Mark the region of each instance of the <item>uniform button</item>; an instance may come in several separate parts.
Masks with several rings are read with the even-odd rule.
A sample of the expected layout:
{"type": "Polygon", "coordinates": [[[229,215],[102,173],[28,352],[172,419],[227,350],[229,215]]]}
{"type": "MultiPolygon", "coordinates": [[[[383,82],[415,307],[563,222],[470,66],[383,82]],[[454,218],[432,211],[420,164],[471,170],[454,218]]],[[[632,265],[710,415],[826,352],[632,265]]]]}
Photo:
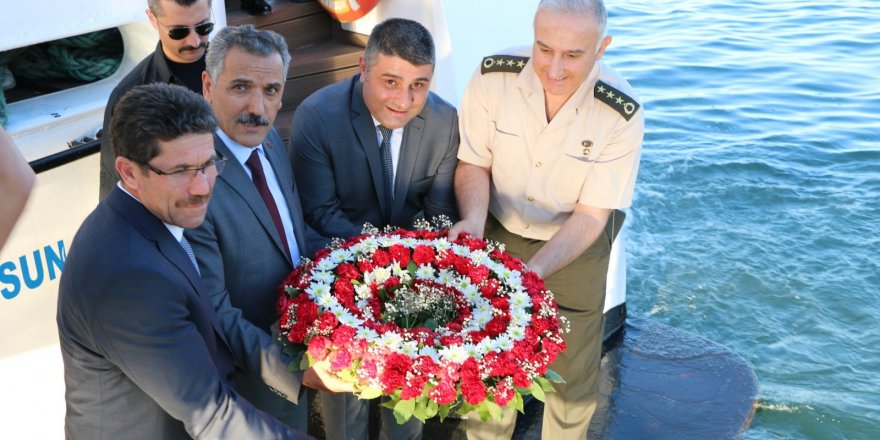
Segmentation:
{"type": "Polygon", "coordinates": [[[542,163],[541,162],[537,162],[536,164],[535,162],[535,167],[541,167],[542,165],[542,163]]]}
{"type": "Polygon", "coordinates": [[[530,202],[534,201],[534,197],[530,196],[526,199],[530,202]]]}
{"type": "Polygon", "coordinates": [[[522,227],[525,229],[529,229],[530,225],[528,224],[526,224],[522,227]]]}

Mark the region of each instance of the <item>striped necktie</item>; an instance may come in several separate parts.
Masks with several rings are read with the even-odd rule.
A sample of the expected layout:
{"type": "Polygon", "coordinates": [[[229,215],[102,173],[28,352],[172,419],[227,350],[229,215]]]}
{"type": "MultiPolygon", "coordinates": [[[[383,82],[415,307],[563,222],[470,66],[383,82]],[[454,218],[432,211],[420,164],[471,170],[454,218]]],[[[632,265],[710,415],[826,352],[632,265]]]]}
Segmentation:
{"type": "Polygon", "coordinates": [[[380,148],[380,152],[383,168],[385,203],[386,210],[385,215],[386,219],[390,221],[391,206],[393,202],[394,196],[393,184],[394,176],[393,164],[391,150],[391,139],[393,130],[382,125],[378,126],[383,138],[380,148]]]}

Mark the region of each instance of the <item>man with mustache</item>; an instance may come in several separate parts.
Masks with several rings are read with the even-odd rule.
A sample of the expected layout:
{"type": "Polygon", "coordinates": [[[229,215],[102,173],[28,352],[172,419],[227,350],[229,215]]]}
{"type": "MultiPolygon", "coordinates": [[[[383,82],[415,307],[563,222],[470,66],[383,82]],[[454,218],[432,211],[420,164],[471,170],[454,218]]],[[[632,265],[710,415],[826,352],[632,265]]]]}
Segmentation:
{"type": "Polygon", "coordinates": [[[100,172],[99,200],[103,200],[112,189],[118,179],[115,170],[110,122],[116,104],[125,93],[138,85],[154,83],[166,83],[182,85],[199,94],[202,92],[201,73],[205,70],[205,54],[208,43],[208,37],[214,26],[211,11],[211,0],[148,0],[147,16],[154,29],[158,32],[159,40],[155,51],[139,63],[116,87],[111,94],[105,109],[100,160],[101,165],[100,172]]]}
{"type": "MultiPolygon", "coordinates": [[[[226,170],[217,180],[212,201],[203,225],[186,233],[198,259],[203,281],[215,299],[215,306],[226,308],[230,304],[243,319],[233,316],[221,317],[221,325],[242,328],[243,345],[257,347],[275,343],[268,334],[277,317],[274,306],[280,284],[298,263],[300,256],[308,256],[327,241],[306,226],[283,141],[272,125],[280,108],[290,57],[284,39],[276,33],[247,26],[225,27],[215,35],[207,54],[207,71],[203,74],[204,95],[219,119],[219,129],[215,131],[214,145],[219,154],[228,159],[226,170]]],[[[306,430],[306,407],[304,394],[295,406],[277,395],[253,374],[241,374],[236,380],[237,390],[256,406],[298,429],[306,430]]]]}
{"type": "Polygon", "coordinates": [[[307,436],[256,409],[233,389],[236,366],[260,372],[263,379],[294,397],[300,390],[300,383],[322,389],[339,385],[328,374],[327,365],[307,371],[302,377],[289,371],[280,350],[269,341],[262,346],[248,344],[244,329],[219,324],[237,313],[228,307],[215,309],[209,291],[201,279],[183,228],[194,228],[203,222],[216,180],[226,161],[215,153],[213,134],[217,121],[203,98],[177,85],[155,84],[138,86],[123,97],[112,123],[119,183],[82,224],[72,243],[60,281],[57,318],[66,389],[65,437],[69,439],[303,439],[307,436]]]}

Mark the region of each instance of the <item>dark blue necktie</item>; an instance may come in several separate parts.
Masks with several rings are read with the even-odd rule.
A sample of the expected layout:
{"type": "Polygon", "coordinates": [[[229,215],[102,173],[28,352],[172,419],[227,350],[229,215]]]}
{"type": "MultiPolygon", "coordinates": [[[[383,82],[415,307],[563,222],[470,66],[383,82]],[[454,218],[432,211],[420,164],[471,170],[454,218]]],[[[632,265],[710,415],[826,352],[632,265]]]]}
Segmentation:
{"type": "Polygon", "coordinates": [[[392,129],[379,125],[378,127],[383,137],[382,143],[380,147],[380,154],[382,159],[384,183],[385,205],[386,208],[385,217],[390,220],[391,207],[393,202],[394,196],[393,183],[394,175],[391,146],[392,129]]]}

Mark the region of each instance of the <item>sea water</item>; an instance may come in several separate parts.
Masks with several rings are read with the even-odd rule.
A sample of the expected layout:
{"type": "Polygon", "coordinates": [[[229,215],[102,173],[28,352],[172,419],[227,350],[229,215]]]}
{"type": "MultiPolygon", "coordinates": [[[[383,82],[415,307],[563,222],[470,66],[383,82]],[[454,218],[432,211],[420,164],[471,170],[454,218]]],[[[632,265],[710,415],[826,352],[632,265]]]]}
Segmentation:
{"type": "Polygon", "coordinates": [[[880,0],[802,1],[608,0],[609,32],[615,39],[603,58],[630,80],[645,107],[647,126],[635,198],[629,215],[628,312],[701,335],[735,350],[753,365],[760,387],[757,410],[745,439],[880,439],[880,186],[880,0]]]}

